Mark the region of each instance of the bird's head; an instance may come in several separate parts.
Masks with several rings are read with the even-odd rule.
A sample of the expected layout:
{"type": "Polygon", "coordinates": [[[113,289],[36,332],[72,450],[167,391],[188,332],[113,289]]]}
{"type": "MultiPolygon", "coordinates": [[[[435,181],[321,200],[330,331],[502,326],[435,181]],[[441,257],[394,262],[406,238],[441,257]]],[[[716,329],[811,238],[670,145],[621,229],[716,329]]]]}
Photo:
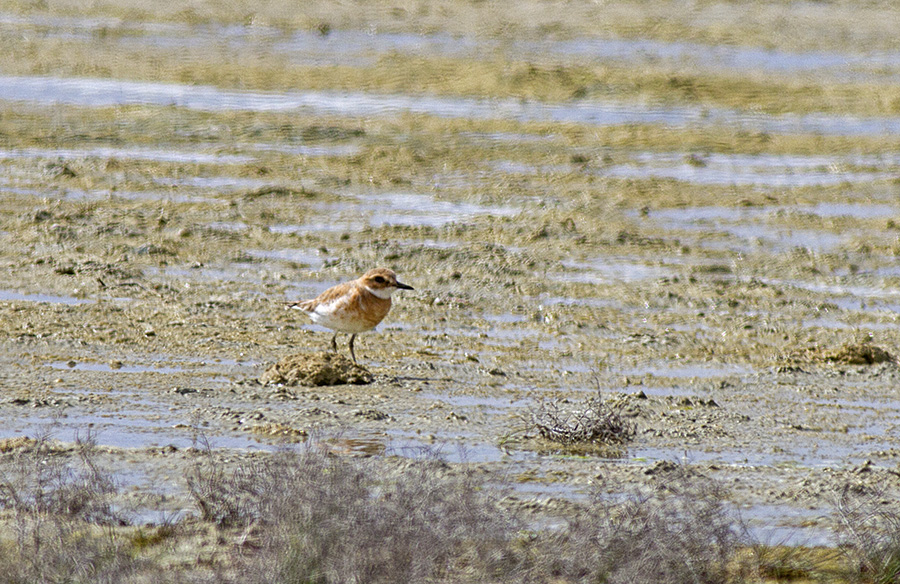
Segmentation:
{"type": "Polygon", "coordinates": [[[399,282],[396,275],[392,270],[384,268],[375,268],[365,273],[360,279],[360,284],[380,298],[387,299],[395,292],[399,289],[414,290],[411,286],[399,282]]]}

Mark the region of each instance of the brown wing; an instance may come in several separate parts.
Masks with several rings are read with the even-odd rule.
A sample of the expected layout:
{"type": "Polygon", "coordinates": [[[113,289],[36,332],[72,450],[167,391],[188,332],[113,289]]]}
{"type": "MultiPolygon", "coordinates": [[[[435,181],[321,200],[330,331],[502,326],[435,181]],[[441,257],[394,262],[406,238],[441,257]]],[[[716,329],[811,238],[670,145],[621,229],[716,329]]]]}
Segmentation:
{"type": "Polygon", "coordinates": [[[332,302],[338,298],[348,293],[352,288],[356,286],[356,282],[352,281],[334,286],[326,290],[316,297],[312,299],[295,302],[286,303],[289,308],[297,308],[305,312],[314,312],[319,305],[326,305],[332,302]]]}

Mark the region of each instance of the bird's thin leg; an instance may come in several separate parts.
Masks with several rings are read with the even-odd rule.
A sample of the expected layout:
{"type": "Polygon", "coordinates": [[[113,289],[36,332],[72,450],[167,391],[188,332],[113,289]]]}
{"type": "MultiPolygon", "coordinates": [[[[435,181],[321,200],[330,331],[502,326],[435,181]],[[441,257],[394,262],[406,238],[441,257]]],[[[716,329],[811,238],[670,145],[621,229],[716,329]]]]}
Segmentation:
{"type": "Polygon", "coordinates": [[[337,342],[336,344],[337,333],[335,333],[331,341],[332,351],[336,353],[337,353],[337,342]]]}
{"type": "Polygon", "coordinates": [[[356,335],[357,334],[352,334],[350,338],[349,345],[350,350],[352,358],[354,363],[356,363],[356,360],[354,350],[354,342],[356,335]]]}

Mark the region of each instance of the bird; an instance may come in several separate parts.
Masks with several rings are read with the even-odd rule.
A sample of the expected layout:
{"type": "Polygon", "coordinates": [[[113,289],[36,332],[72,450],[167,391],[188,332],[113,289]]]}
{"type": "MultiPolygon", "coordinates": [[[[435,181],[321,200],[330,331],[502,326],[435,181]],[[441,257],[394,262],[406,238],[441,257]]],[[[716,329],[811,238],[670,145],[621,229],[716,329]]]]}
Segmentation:
{"type": "Polygon", "coordinates": [[[415,290],[412,286],[399,282],[394,271],[386,268],[373,268],[357,279],[331,287],[312,299],[287,303],[287,307],[301,310],[309,316],[313,322],[335,331],[331,341],[332,351],[337,352],[337,334],[342,333],[350,333],[349,350],[355,364],[354,341],[358,334],[372,329],[383,320],[390,310],[392,305],[391,296],[398,290],[415,290]]]}

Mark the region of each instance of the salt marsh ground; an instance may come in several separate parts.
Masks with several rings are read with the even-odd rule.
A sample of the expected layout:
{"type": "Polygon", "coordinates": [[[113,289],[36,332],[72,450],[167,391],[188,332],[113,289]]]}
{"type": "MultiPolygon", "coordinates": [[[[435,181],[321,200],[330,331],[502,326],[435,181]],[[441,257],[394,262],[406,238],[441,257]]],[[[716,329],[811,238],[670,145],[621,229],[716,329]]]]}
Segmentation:
{"type": "MultiPolygon", "coordinates": [[[[448,474],[473,474],[504,493],[504,507],[545,526],[574,516],[599,490],[611,496],[651,486],[667,473],[684,473],[722,485],[719,495],[759,544],[796,550],[837,546],[836,516],[842,492],[876,493],[895,506],[900,450],[900,372],[892,357],[900,353],[900,91],[899,12],[890,2],[365,2],[261,3],[73,2],[0,2],[0,344],[2,457],[19,457],[42,431],[60,440],[55,451],[74,457],[76,437],[92,434],[98,458],[124,486],[117,496],[135,507],[132,523],[203,519],[185,479],[206,442],[227,469],[315,440],[344,457],[367,457],[391,470],[427,450],[446,460],[448,474]],[[356,353],[376,378],[373,384],[310,388],[259,385],[265,367],[292,353],[324,351],[331,335],[283,308],[284,301],[310,297],[375,265],[390,267],[417,290],[399,294],[385,323],[357,340],[356,353]],[[576,407],[599,392],[637,425],[634,439],[614,455],[568,450],[535,439],[524,420],[542,399],[576,407]]],[[[204,546],[204,567],[222,560],[230,547],[204,546]]],[[[181,549],[166,557],[189,572],[200,565],[181,549]]]]}

